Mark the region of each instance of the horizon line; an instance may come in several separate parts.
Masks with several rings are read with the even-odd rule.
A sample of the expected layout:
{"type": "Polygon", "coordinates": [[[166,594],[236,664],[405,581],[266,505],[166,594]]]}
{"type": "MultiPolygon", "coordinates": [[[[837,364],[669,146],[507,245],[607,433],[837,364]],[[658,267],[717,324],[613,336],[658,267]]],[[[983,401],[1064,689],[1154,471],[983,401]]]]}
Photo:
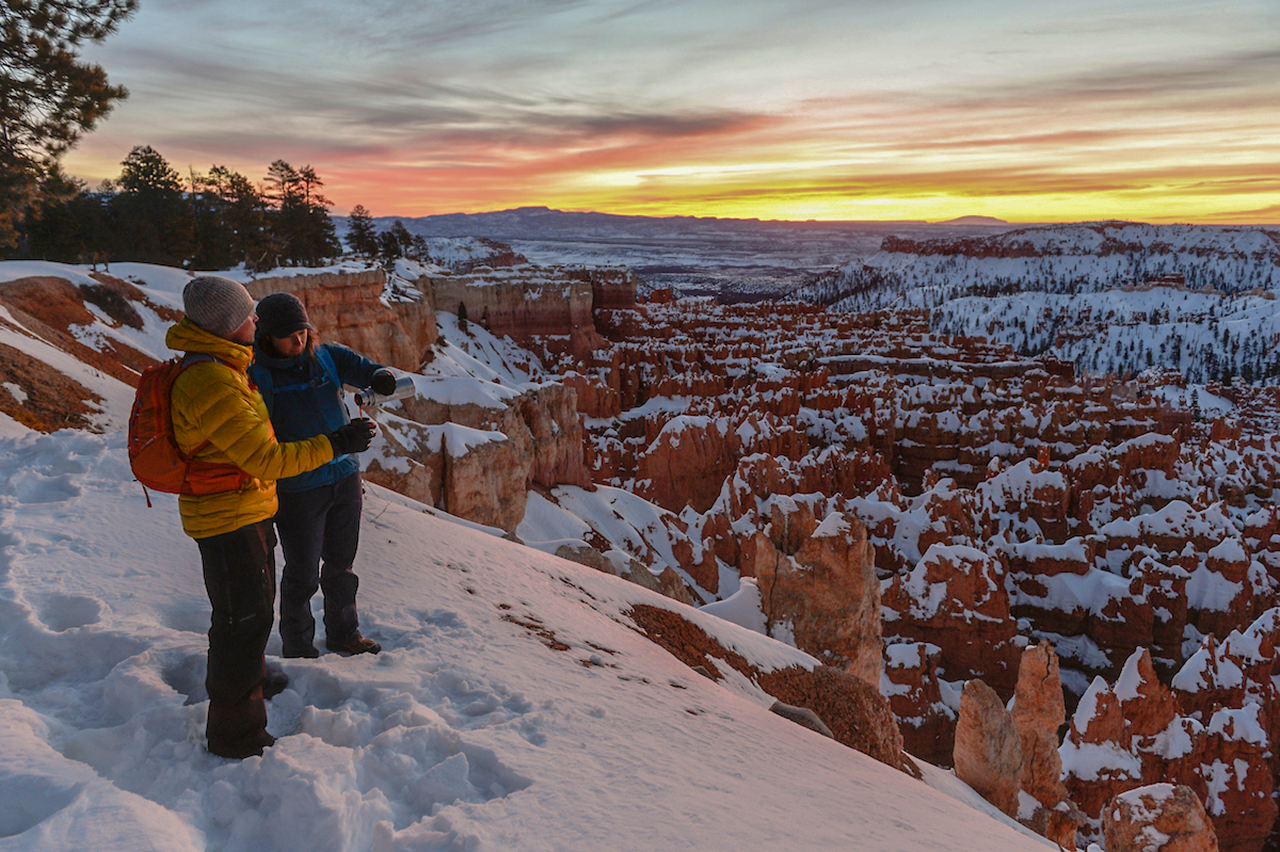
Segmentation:
{"type": "MultiPolygon", "coordinates": [[[[551,213],[606,216],[624,219],[713,221],[803,225],[937,225],[960,224],[1027,227],[1062,225],[1124,224],[1162,226],[1234,227],[1280,228],[1280,221],[1212,221],[1178,220],[1158,221],[1118,218],[1090,218],[1071,220],[1009,220],[982,214],[970,214],[938,220],[906,218],[830,219],[822,218],[790,219],[682,214],[665,215],[612,213],[600,210],[588,209],[573,210],[549,207],[545,205],[520,205],[515,207],[476,211],[454,211],[446,213],[407,214],[401,213],[370,215],[372,220],[418,219],[479,216],[526,211],[545,211],[551,213]]],[[[332,213],[335,218],[349,218],[349,213],[332,213]]]]}

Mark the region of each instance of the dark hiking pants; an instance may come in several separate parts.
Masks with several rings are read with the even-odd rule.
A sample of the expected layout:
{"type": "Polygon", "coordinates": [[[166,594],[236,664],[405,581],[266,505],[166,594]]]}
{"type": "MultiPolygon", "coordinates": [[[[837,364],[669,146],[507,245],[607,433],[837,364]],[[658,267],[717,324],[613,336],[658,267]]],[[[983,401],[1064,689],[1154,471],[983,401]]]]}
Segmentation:
{"type": "Polygon", "coordinates": [[[316,626],[310,603],[317,590],[322,590],[324,599],[324,624],[327,638],[331,643],[344,644],[354,638],[359,628],[356,597],[359,581],[352,567],[358,547],[362,499],[361,476],[355,473],[333,484],[303,491],[279,494],[279,508],[275,520],[284,557],[280,591],[280,630],[284,655],[294,655],[313,646],[316,626]]]}
{"type": "Polygon", "coordinates": [[[274,550],[276,539],[270,520],[246,526],[229,533],[196,540],[202,557],[204,581],[212,607],[206,685],[210,700],[207,729],[209,751],[225,756],[260,753],[262,745],[268,741],[262,685],[266,672],[264,654],[274,618],[275,575],[274,550]]]}

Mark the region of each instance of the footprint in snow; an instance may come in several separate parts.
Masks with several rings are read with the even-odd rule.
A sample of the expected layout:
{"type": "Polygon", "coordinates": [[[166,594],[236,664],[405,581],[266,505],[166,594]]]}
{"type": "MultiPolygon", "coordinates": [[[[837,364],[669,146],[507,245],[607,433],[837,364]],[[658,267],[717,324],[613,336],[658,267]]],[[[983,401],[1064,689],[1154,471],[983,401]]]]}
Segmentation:
{"type": "Polygon", "coordinates": [[[102,616],[104,604],[95,598],[77,595],[70,595],[58,593],[51,596],[44,602],[39,611],[40,620],[52,631],[59,632],[87,626],[98,622],[102,616]]]}

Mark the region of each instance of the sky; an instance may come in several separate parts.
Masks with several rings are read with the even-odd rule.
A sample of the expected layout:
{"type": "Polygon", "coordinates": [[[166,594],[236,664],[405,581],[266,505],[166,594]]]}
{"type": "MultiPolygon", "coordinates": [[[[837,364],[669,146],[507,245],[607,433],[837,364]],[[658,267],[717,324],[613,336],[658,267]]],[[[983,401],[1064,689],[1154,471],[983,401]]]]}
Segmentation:
{"type": "Polygon", "coordinates": [[[132,93],[66,160],[68,171],[92,183],[115,175],[131,147],[150,144],[183,173],[222,164],[260,181],[274,159],[315,167],[338,214],[361,203],[376,216],[479,212],[531,206],[625,214],[788,219],[944,219],[979,214],[1023,223],[1118,218],[1157,222],[1276,223],[1280,218],[1280,6],[1269,0],[688,0],[426,0],[419,2],[316,0],[268,4],[247,0],[141,0],[139,12],[106,42],[85,52],[132,93]]]}

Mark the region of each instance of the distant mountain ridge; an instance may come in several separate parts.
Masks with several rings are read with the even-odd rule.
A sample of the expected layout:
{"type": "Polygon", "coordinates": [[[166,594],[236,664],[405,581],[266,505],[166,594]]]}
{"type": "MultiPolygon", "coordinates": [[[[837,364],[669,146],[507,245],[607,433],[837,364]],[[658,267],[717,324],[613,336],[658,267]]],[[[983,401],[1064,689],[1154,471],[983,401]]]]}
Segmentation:
{"type": "MultiPolygon", "coordinates": [[[[638,238],[695,239],[700,237],[767,236],[799,230],[811,234],[837,235],[842,233],[893,232],[904,229],[955,226],[1007,228],[1010,224],[987,217],[965,217],[933,225],[923,220],[847,220],[843,221],[742,219],[686,216],[660,217],[557,210],[545,207],[524,207],[506,210],[471,214],[457,213],[419,217],[387,216],[373,218],[376,225],[386,227],[398,219],[412,233],[428,237],[482,236],[502,240],[528,240],[563,238],[634,239],[638,238]]],[[[340,226],[345,227],[345,219],[339,219],[340,226]]]]}
{"type": "MultiPolygon", "coordinates": [[[[527,207],[473,214],[459,213],[420,217],[376,217],[374,227],[384,232],[397,221],[414,237],[436,241],[467,239],[501,241],[536,265],[577,264],[630,267],[642,278],[642,292],[665,288],[682,295],[712,296],[725,301],[749,301],[784,297],[815,275],[873,255],[889,235],[920,239],[991,236],[1015,226],[994,221],[931,223],[915,220],[881,221],[790,221],[682,216],[662,217],[554,210],[546,207],[527,207]]],[[[346,232],[346,219],[334,218],[340,235],[346,232]]]]}
{"type": "Polygon", "coordinates": [[[1227,260],[1246,257],[1280,267],[1280,229],[1244,226],[1178,225],[1156,225],[1112,220],[1108,221],[1020,228],[985,237],[918,240],[896,237],[887,238],[881,250],[888,253],[924,255],[957,255],[980,258],[1041,257],[1076,255],[1110,256],[1124,254],[1130,255],[1189,256],[1198,261],[1209,259],[1227,260]]]}

